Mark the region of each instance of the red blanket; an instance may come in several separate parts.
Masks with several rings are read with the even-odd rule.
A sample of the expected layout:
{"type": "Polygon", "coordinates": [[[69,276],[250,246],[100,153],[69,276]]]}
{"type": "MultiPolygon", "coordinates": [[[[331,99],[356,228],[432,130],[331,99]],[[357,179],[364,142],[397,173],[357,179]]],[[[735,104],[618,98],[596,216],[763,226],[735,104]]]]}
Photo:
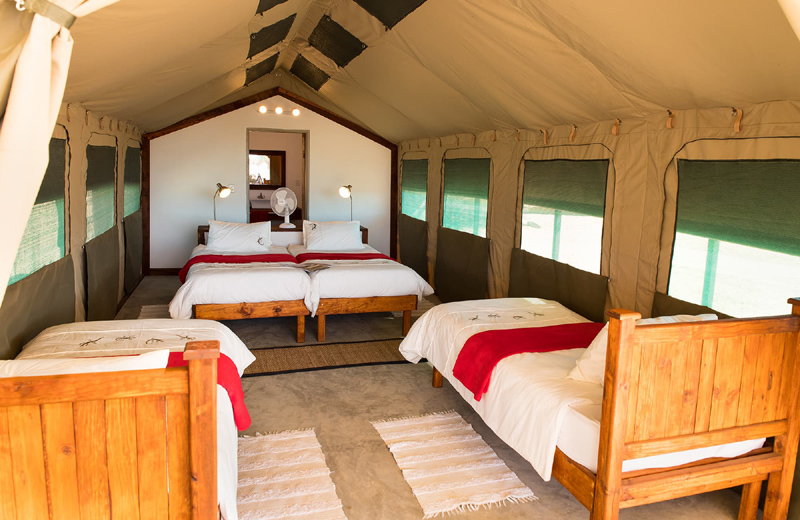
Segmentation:
{"type": "MultiPolygon", "coordinates": [[[[235,423],[239,431],[243,431],[250,427],[251,423],[251,419],[244,401],[243,391],[240,377],[237,368],[231,359],[224,354],[220,354],[217,366],[217,384],[223,387],[227,392],[231,402],[233,409],[235,423]]],[[[167,368],[188,366],[188,363],[183,358],[183,352],[171,352],[169,355],[167,368]]]]}
{"type": "Polygon", "coordinates": [[[296,260],[301,263],[306,261],[319,260],[360,260],[381,259],[394,261],[394,259],[381,253],[303,253],[297,255],[296,260]]]}
{"type": "Polygon", "coordinates": [[[458,356],[452,374],[473,393],[476,401],[480,401],[483,395],[488,389],[494,368],[503,359],[515,354],[531,352],[539,353],[588,347],[604,325],[599,323],[577,323],[543,327],[536,327],[486,331],[475,334],[468,339],[458,356]]]}
{"type": "Polygon", "coordinates": [[[199,263],[217,263],[236,264],[259,263],[271,263],[286,262],[297,263],[297,260],[291,254],[264,254],[242,255],[215,255],[210,254],[206,255],[199,255],[190,259],[183,267],[179,273],[180,282],[184,283],[190,267],[199,263]]]}

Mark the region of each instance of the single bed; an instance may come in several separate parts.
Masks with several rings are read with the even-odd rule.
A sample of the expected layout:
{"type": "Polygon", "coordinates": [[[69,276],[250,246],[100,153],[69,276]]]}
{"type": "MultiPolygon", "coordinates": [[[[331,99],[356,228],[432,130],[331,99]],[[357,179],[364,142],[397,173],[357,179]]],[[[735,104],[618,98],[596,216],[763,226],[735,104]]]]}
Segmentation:
{"type": "Polygon", "coordinates": [[[136,363],[138,354],[185,350],[184,358],[190,362],[188,368],[165,368],[84,374],[0,378],[0,509],[16,504],[5,518],[47,518],[47,508],[63,513],[64,517],[104,517],[112,510],[121,517],[154,516],[172,518],[236,519],[237,455],[237,432],[232,405],[226,390],[216,384],[219,352],[231,359],[240,375],[255,357],[227,327],[209,320],[139,320],[131,321],[83,322],[48,328],[26,345],[15,361],[0,362],[0,371],[7,373],[16,360],[34,361],[73,358],[98,358],[85,361],[136,363]]]}
{"type": "MultiPolygon", "coordinates": [[[[299,268],[285,247],[271,245],[267,254],[278,260],[283,257],[290,261],[258,262],[262,255],[213,250],[201,243],[192,251],[190,262],[206,258],[213,261],[195,263],[189,267],[183,285],[178,289],[169,306],[170,316],[176,319],[196,319],[228,320],[277,317],[297,317],[297,342],[305,342],[305,318],[309,313],[304,302],[310,287],[310,279],[306,272],[299,268]],[[254,261],[243,263],[221,263],[220,257],[249,257],[254,261]]],[[[204,241],[205,234],[198,231],[198,239],[204,241]]]]}
{"type": "Polygon", "coordinates": [[[528,460],[546,481],[553,475],[591,511],[593,519],[617,519],[619,509],[744,484],[740,519],[755,519],[762,480],[769,479],[764,519],[786,518],[797,449],[798,428],[796,383],[800,374],[800,359],[797,355],[800,324],[800,300],[792,300],[794,315],[772,318],[635,326],[640,314],[628,311],[610,311],[605,386],[566,378],[584,349],[510,356],[496,366],[488,389],[480,402],[452,375],[457,356],[469,337],[485,330],[556,325],[588,321],[555,302],[531,298],[514,298],[443,304],[427,312],[413,327],[399,349],[410,362],[428,359],[434,367],[434,387],[445,377],[501,438],[528,460]]]}
{"type": "Polygon", "coordinates": [[[325,264],[327,268],[310,272],[310,288],[305,300],[306,306],[318,320],[318,341],[325,341],[325,315],[373,312],[403,312],[403,335],[407,334],[410,328],[411,312],[416,309],[418,300],[434,292],[431,286],[410,268],[384,255],[366,244],[360,249],[347,249],[332,251],[317,251],[308,249],[304,244],[290,244],[287,249],[300,263],[301,267],[313,264],[325,264]]]}

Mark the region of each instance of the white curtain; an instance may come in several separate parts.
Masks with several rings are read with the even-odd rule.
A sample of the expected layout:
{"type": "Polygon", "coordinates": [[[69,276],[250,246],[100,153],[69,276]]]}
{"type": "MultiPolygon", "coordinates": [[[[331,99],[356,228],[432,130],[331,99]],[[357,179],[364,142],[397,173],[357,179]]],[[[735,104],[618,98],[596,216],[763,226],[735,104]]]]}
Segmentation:
{"type": "MultiPolygon", "coordinates": [[[[0,130],[0,236],[0,304],[3,298],[16,254],[48,163],[48,146],[63,98],[73,43],[69,30],[40,15],[35,15],[31,28],[16,65],[4,118],[0,130]]],[[[82,5],[80,0],[57,3],[75,14],[84,16],[117,0],[90,0],[82,5]]]]}

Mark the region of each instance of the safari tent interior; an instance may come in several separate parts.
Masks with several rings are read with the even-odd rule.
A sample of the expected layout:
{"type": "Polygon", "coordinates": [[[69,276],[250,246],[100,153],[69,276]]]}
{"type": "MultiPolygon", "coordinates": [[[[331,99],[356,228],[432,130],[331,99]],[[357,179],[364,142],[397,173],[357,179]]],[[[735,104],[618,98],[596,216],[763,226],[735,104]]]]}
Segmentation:
{"type": "Polygon", "coordinates": [[[0,10],[0,518],[417,519],[449,514],[465,518],[800,519],[800,484],[793,487],[800,434],[800,224],[800,4],[799,0],[638,2],[630,0],[238,0],[1,0],[0,10]]]}

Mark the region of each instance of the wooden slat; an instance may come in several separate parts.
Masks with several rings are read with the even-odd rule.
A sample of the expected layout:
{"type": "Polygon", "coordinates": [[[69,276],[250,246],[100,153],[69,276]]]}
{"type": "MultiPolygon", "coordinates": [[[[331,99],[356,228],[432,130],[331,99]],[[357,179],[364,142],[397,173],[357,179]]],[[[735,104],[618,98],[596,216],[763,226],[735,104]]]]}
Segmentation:
{"type": "Polygon", "coordinates": [[[783,359],[780,369],[781,373],[780,378],[780,382],[776,381],[772,383],[779,388],[778,394],[774,401],[770,401],[771,406],[765,418],[767,420],[772,420],[787,417],[789,404],[791,400],[791,394],[797,391],[797,386],[798,382],[793,379],[792,372],[795,365],[797,353],[797,333],[792,334],[781,334],[782,339],[783,359]]]}
{"type": "Polygon", "coordinates": [[[788,431],[788,422],[783,420],[772,422],[724,429],[647,441],[642,441],[626,444],[624,452],[625,459],[633,459],[711,446],[781,435],[788,431]]]}
{"type": "Polygon", "coordinates": [[[714,384],[709,422],[709,430],[717,430],[735,426],[741,382],[742,364],[744,353],[744,346],[742,338],[723,338],[718,341],[716,368],[714,379],[714,384]]]}
{"type": "Polygon", "coordinates": [[[139,507],[141,520],[164,520],[168,518],[169,507],[168,502],[167,449],[166,396],[140,398],[136,400],[136,433],[139,487],[139,507]]]}
{"type": "Polygon", "coordinates": [[[396,311],[415,310],[417,306],[417,295],[405,295],[403,296],[381,297],[355,298],[321,298],[316,315],[344,314],[371,312],[387,312],[396,311]]]}
{"type": "Polygon", "coordinates": [[[716,340],[703,340],[700,375],[698,385],[697,405],[694,431],[698,433],[708,431],[709,425],[715,368],[717,353],[717,344],[716,340]]]}
{"type": "Polygon", "coordinates": [[[110,504],[108,482],[108,470],[106,460],[106,448],[105,409],[103,401],[87,401],[73,403],[78,483],[78,495],[81,512],[81,520],[107,520],[110,516],[110,504]]]}
{"type": "Polygon", "coordinates": [[[594,496],[595,479],[595,475],[586,468],[565,455],[560,449],[556,448],[552,471],[552,476],[558,480],[579,502],[591,510],[594,496]]]}
{"type": "MultiPolygon", "coordinates": [[[[669,437],[680,435],[683,421],[683,417],[686,412],[684,405],[685,388],[686,384],[685,380],[687,373],[687,358],[690,354],[689,344],[679,344],[672,346],[668,344],[661,347],[665,349],[665,355],[672,357],[669,384],[669,391],[667,396],[664,400],[666,405],[666,415],[664,431],[663,435],[669,437]]],[[[691,411],[692,419],[695,411],[691,411]]]]}
{"type": "Polygon", "coordinates": [[[769,473],[779,471],[782,466],[781,456],[774,454],[765,454],[745,458],[704,465],[695,467],[622,480],[622,496],[621,507],[630,507],[672,499],[731,487],[765,479],[769,473]]]}
{"type": "Polygon", "coordinates": [[[87,401],[105,399],[118,399],[154,395],[188,394],[188,380],[186,370],[182,368],[143,370],[119,372],[95,373],[90,377],[80,374],[33,377],[0,378],[0,401],[5,406],[9,406],[87,401]]]}
{"type": "Polygon", "coordinates": [[[15,504],[13,470],[11,455],[11,440],[10,442],[7,408],[0,406],[0,519],[5,520],[16,520],[17,517],[15,504]]]}
{"type": "Polygon", "coordinates": [[[790,361],[785,348],[785,343],[786,335],[769,335],[767,341],[774,350],[773,351],[771,374],[771,379],[769,379],[765,398],[765,412],[763,418],[764,421],[768,421],[775,417],[780,402],[781,392],[781,382],[784,370],[788,369],[792,370],[794,366],[790,361]]]}
{"type": "Polygon", "coordinates": [[[297,316],[310,314],[303,300],[291,300],[285,301],[229,304],[203,304],[194,306],[194,314],[196,319],[229,320],[264,318],[286,316],[297,316]]]}
{"type": "Polygon", "coordinates": [[[643,343],[653,343],[680,342],[693,340],[714,339],[751,335],[783,333],[797,331],[800,327],[800,316],[785,316],[783,317],[743,319],[714,320],[685,323],[642,325],[636,329],[635,341],[643,343]]]}
{"type": "Polygon", "coordinates": [[[750,423],[756,423],[764,421],[767,403],[767,390],[770,385],[773,378],[771,374],[772,368],[774,361],[775,351],[768,336],[761,335],[760,346],[757,357],[753,391],[752,401],[749,417],[750,423]]]}
{"type": "Polygon", "coordinates": [[[670,403],[669,398],[669,390],[671,386],[672,370],[672,358],[673,354],[672,350],[668,344],[660,344],[647,347],[654,350],[655,358],[655,368],[653,389],[654,391],[650,407],[649,420],[650,425],[648,434],[650,439],[665,437],[667,428],[667,416],[670,403]]]}
{"type": "MultiPolygon", "coordinates": [[[[631,365],[630,377],[628,410],[634,411],[637,410],[638,397],[640,377],[640,369],[642,346],[638,344],[634,344],[630,346],[631,356],[631,365]]],[[[627,418],[625,442],[631,442],[634,440],[636,420],[636,413],[629,413],[627,418]]]]}
{"type": "Polygon", "coordinates": [[[650,426],[651,420],[650,411],[655,395],[655,379],[657,351],[652,345],[643,345],[641,354],[639,374],[638,397],[637,402],[636,415],[637,419],[634,423],[634,440],[639,441],[650,439],[650,426]]]}
{"type": "Polygon", "coordinates": [[[6,408],[9,427],[9,440],[12,447],[11,454],[13,473],[16,511],[19,519],[44,519],[48,517],[48,507],[47,488],[44,464],[44,455],[40,411],[39,406],[18,406],[6,408]]]}
{"type": "Polygon", "coordinates": [[[770,446],[756,449],[736,457],[714,457],[703,459],[680,465],[664,468],[652,468],[629,471],[622,473],[622,478],[627,479],[647,475],[651,476],[680,469],[697,467],[719,462],[734,460],[764,454],[773,453],[773,448],[770,446]]]}
{"type": "Polygon", "coordinates": [[[80,508],[77,481],[77,470],[73,408],[69,402],[41,406],[42,428],[43,432],[46,462],[46,473],[49,486],[52,520],[72,520],[80,518],[80,508]]]}
{"type": "Polygon", "coordinates": [[[684,379],[683,402],[680,427],[678,434],[684,435],[694,433],[697,410],[698,396],[703,355],[703,341],[691,341],[686,348],[687,352],[684,379]]]}
{"type": "Polygon", "coordinates": [[[169,490],[169,520],[187,520],[191,518],[190,460],[189,452],[189,423],[188,396],[170,396],[166,397],[167,413],[168,472],[169,490]]]}
{"type": "Polygon", "coordinates": [[[741,381],[741,389],[738,406],[737,417],[737,425],[742,426],[751,424],[750,420],[757,370],[757,364],[759,352],[763,347],[764,343],[764,336],[752,336],[746,336],[741,381]]]}
{"type": "Polygon", "coordinates": [[[214,520],[218,509],[217,502],[217,457],[207,455],[217,450],[217,411],[216,407],[217,361],[212,355],[219,356],[219,342],[190,342],[183,357],[189,360],[188,368],[190,385],[189,400],[190,464],[192,477],[191,486],[192,520],[214,520]]]}
{"type": "Polygon", "coordinates": [[[106,418],[107,460],[112,518],[122,520],[127,519],[134,520],[139,518],[138,495],[137,447],[136,438],[136,414],[135,399],[106,400],[106,418]]]}

